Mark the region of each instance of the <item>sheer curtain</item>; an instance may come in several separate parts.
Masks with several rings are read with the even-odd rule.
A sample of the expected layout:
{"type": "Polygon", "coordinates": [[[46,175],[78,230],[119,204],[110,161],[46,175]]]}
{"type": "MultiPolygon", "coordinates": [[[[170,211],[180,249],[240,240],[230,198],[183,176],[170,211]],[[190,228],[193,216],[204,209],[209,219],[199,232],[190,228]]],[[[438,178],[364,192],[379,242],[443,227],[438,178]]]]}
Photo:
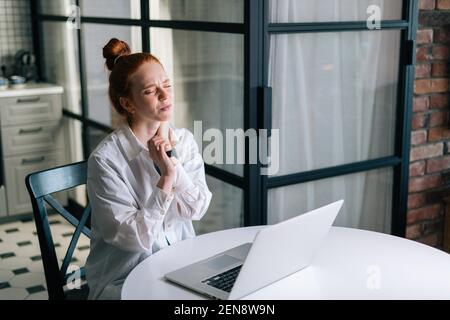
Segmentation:
{"type": "MultiPolygon", "coordinates": [[[[270,39],[269,84],[273,88],[272,117],[272,127],[280,129],[280,169],[277,175],[302,172],[388,156],[394,154],[395,116],[400,44],[400,32],[396,30],[379,30],[373,31],[310,33],[272,35],[270,39]]],[[[269,223],[280,221],[341,198],[345,199],[345,205],[336,221],[336,225],[389,232],[391,221],[392,169],[381,169],[282,188],[274,189],[269,192],[269,223]]],[[[270,21],[275,22],[356,21],[368,19],[367,7],[374,4],[380,7],[383,19],[399,19],[401,15],[401,1],[326,0],[316,1],[279,0],[270,2],[270,21]]]]}

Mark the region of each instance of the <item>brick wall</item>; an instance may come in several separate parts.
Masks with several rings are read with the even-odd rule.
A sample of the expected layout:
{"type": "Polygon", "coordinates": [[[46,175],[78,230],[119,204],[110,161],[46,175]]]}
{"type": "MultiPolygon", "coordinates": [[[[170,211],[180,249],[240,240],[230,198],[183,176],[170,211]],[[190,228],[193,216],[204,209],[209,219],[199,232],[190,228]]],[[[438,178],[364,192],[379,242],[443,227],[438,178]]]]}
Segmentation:
{"type": "Polygon", "coordinates": [[[435,247],[442,248],[444,221],[444,204],[442,195],[446,192],[448,181],[448,171],[450,171],[450,133],[449,110],[449,60],[450,30],[450,0],[419,0],[419,29],[417,35],[417,57],[415,69],[414,102],[413,106],[410,166],[410,173],[406,237],[435,247]]]}

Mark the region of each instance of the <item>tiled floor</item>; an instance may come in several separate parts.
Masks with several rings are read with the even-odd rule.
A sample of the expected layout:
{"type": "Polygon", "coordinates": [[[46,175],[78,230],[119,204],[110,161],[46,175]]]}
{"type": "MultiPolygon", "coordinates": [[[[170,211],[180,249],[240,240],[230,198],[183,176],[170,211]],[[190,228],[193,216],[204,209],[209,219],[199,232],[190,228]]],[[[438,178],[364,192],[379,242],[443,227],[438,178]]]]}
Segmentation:
{"type": "MultiPolygon", "coordinates": [[[[48,299],[46,288],[45,277],[42,264],[39,245],[34,220],[13,222],[0,225],[0,300],[48,299]]],[[[57,255],[61,263],[73,234],[74,228],[61,217],[56,215],[49,218],[57,255]]],[[[83,266],[89,252],[89,239],[82,234],[74,253],[72,264],[83,266]]]]}

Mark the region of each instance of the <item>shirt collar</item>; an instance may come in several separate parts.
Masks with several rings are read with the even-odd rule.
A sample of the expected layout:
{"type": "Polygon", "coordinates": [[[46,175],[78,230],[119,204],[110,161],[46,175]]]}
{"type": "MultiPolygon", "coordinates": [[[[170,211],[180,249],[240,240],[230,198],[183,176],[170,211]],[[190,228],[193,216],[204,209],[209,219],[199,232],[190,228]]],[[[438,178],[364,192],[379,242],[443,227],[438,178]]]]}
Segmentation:
{"type": "MultiPolygon", "coordinates": [[[[124,123],[119,127],[118,132],[118,137],[121,144],[126,154],[128,161],[132,161],[144,150],[148,153],[148,148],[142,144],[142,143],[135,135],[129,126],[128,123],[124,123]]],[[[171,128],[176,141],[179,141],[179,139],[175,132],[174,128],[172,124],[170,124],[170,128],[171,128]]]]}

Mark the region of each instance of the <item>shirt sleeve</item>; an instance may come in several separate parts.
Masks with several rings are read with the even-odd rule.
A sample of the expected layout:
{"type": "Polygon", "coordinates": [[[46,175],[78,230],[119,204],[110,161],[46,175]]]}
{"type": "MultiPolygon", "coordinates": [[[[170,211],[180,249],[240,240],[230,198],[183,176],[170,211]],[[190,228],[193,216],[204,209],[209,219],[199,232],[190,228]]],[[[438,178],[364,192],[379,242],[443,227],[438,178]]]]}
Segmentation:
{"type": "Polygon", "coordinates": [[[179,216],[183,218],[195,220],[200,220],[206,212],[209,206],[212,196],[212,195],[206,183],[204,164],[203,160],[199,152],[198,147],[191,132],[190,133],[187,129],[182,144],[185,149],[182,161],[179,161],[177,165],[177,178],[174,184],[174,196],[179,216]]]}
{"type": "Polygon", "coordinates": [[[173,195],[168,195],[159,188],[155,188],[147,200],[145,204],[139,204],[134,198],[131,193],[128,186],[118,172],[104,160],[96,157],[90,157],[88,164],[87,189],[92,211],[93,226],[106,243],[116,246],[122,250],[134,252],[143,252],[150,251],[157,235],[162,231],[162,226],[164,215],[167,211],[173,199],[173,195]]]}

